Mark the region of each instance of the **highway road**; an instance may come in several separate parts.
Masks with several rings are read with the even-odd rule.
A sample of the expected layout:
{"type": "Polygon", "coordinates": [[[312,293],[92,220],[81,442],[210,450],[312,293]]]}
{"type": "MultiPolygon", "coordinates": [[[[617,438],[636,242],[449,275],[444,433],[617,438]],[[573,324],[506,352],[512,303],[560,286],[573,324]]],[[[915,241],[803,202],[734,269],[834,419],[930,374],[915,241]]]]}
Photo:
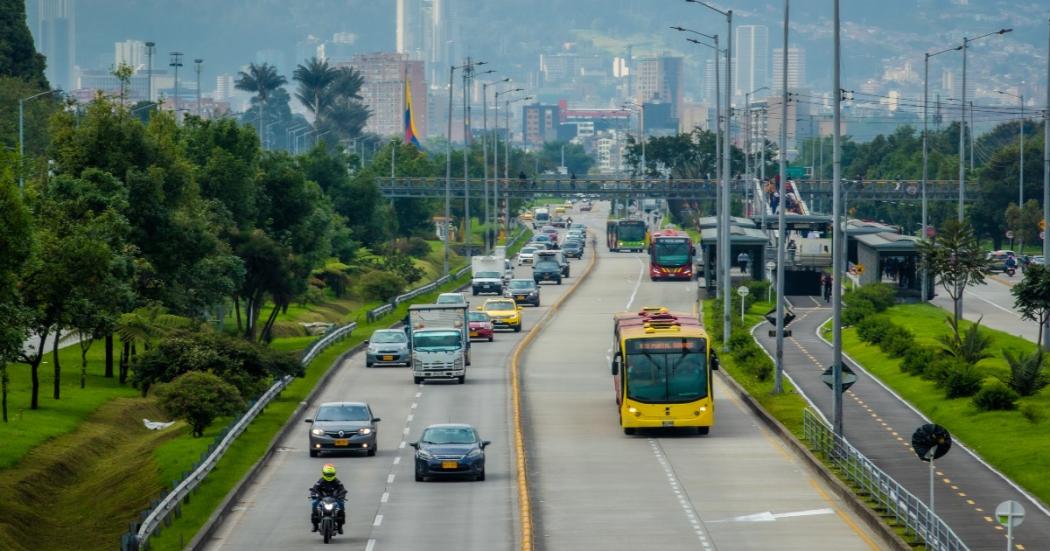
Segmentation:
{"type": "MultiPolygon", "coordinates": [[[[876,541],[801,461],[771,434],[729,390],[716,378],[716,423],[709,436],[662,432],[625,436],[618,424],[610,367],[612,313],[648,305],[663,305],[691,311],[696,294],[696,282],[649,282],[644,254],[610,253],[599,243],[599,261],[592,276],[583,282],[528,348],[523,359],[526,435],[537,550],[605,549],[717,550],[857,550],[878,549],[876,541]]],[[[580,219],[592,227],[604,227],[602,220],[580,219]]]]}
{"type": "MultiPolygon", "coordinates": [[[[982,325],[1022,337],[1032,342],[1038,339],[1038,326],[1035,322],[1023,320],[1014,307],[1014,298],[1010,290],[1012,285],[1020,282],[1023,276],[1019,273],[1012,277],[1002,273],[996,273],[988,276],[985,284],[968,288],[964,293],[963,308],[964,318],[970,321],[982,320],[982,325]]],[[[939,284],[935,289],[937,295],[931,302],[950,313],[954,310],[953,301],[939,284]]]]}
{"type": "MultiPolygon", "coordinates": [[[[307,448],[307,425],[301,419],[312,416],[313,408],[298,420],[302,427],[280,443],[280,449],[205,547],[210,550],[229,551],[305,549],[324,546],[319,535],[310,533],[308,489],[318,479],[323,463],[335,463],[339,476],[349,490],[347,533],[334,539],[337,548],[373,551],[415,549],[438,550],[512,550],[518,537],[517,490],[510,429],[508,368],[511,351],[583,270],[593,249],[589,247],[583,261],[572,261],[572,276],[560,285],[542,284],[540,308],[525,306],[523,333],[499,332],[493,343],[475,341],[465,386],[437,382],[414,386],[410,372],[404,368],[364,368],[364,353],[350,357],[321,393],[318,401],[362,400],[369,402],[380,419],[378,456],[326,456],[310,459],[307,448]],[[486,482],[460,481],[414,482],[413,449],[405,444],[416,440],[428,424],[464,421],[475,425],[482,437],[493,442],[487,449],[486,482]]],[[[520,277],[531,277],[530,267],[516,269],[520,277]]],[[[486,297],[469,297],[473,306],[479,305],[486,297]]]]}

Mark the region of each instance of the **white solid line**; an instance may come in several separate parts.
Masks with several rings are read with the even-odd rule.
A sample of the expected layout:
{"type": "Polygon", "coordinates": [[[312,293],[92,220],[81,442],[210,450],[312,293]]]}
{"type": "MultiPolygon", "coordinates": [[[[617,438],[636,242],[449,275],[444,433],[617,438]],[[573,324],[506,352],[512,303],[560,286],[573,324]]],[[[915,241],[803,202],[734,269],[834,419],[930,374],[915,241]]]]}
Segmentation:
{"type": "Polygon", "coordinates": [[[396,474],[389,474],[387,478],[387,484],[391,484],[394,482],[396,474]]]}
{"type": "Polygon", "coordinates": [[[389,499],[389,492],[384,492],[381,497],[381,503],[387,503],[389,499]]]}
{"type": "Polygon", "coordinates": [[[383,515],[379,514],[381,515],[376,515],[373,525],[373,526],[377,527],[381,525],[383,519],[383,515]]]}
{"type": "Polygon", "coordinates": [[[399,464],[402,457],[398,456],[394,458],[393,463],[395,465],[399,464]]]}
{"type": "Polygon", "coordinates": [[[640,258],[641,257],[635,257],[639,265],[639,271],[638,278],[629,300],[625,306],[625,310],[630,310],[631,306],[635,299],[641,285],[645,267],[640,258]]]}
{"type": "Polygon", "coordinates": [[[376,540],[374,539],[369,539],[366,546],[365,551],[373,551],[375,547],[376,540]]]}

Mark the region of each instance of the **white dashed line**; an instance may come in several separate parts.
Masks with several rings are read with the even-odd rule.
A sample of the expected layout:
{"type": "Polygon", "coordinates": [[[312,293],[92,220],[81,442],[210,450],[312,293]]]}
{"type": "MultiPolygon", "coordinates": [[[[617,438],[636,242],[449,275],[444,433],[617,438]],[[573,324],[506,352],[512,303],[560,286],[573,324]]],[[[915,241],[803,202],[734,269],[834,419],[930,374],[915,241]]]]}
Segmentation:
{"type": "Polygon", "coordinates": [[[694,530],[703,549],[709,551],[715,549],[709,538],[701,518],[687,498],[677,477],[666,456],[656,440],[649,438],[648,440],[654,455],[664,470],[671,488],[675,494],[691,526],[694,530]]]}
{"type": "Polygon", "coordinates": [[[417,392],[415,395],[416,399],[417,398],[421,397],[422,393],[423,392],[417,392]]]}
{"type": "Polygon", "coordinates": [[[373,525],[373,526],[377,527],[381,525],[383,519],[383,515],[379,514],[381,515],[376,515],[373,525]]]}
{"type": "Polygon", "coordinates": [[[414,417],[415,416],[411,414],[409,415],[408,415],[406,419],[406,423],[410,423],[413,421],[414,417]]]}
{"type": "Polygon", "coordinates": [[[366,545],[365,551],[373,551],[375,547],[376,540],[374,539],[369,539],[366,545]]]}
{"type": "Polygon", "coordinates": [[[381,503],[387,503],[389,499],[389,492],[384,492],[381,497],[381,503]]]}
{"type": "Polygon", "coordinates": [[[399,449],[402,449],[406,447],[406,441],[402,440],[399,445],[399,449]]]}
{"type": "Polygon", "coordinates": [[[411,406],[411,409],[416,409],[418,407],[418,403],[414,402],[411,406]]]}
{"type": "Polygon", "coordinates": [[[389,474],[387,478],[387,484],[393,484],[396,475],[394,474],[389,474]]]}
{"type": "Polygon", "coordinates": [[[410,431],[410,428],[408,427],[404,427],[403,430],[403,434],[408,435],[410,431]]]}

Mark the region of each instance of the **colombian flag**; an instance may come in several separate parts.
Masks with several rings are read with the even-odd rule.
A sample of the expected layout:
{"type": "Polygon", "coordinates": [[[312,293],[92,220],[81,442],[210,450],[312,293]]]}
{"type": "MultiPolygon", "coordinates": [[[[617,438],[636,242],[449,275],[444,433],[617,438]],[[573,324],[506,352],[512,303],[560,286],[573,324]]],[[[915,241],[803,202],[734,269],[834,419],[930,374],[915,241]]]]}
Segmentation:
{"type": "Polygon", "coordinates": [[[423,150],[418,138],[418,132],[415,127],[414,123],[411,91],[408,79],[406,77],[404,86],[405,100],[404,127],[405,133],[404,139],[405,143],[410,143],[416,146],[418,149],[423,150]]]}

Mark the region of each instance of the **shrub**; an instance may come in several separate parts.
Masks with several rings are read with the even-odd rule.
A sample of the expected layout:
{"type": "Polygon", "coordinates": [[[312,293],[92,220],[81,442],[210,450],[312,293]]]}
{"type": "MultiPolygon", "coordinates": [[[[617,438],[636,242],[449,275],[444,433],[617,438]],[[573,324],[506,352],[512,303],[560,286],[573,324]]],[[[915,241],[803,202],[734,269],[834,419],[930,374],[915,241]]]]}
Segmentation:
{"type": "Polygon", "coordinates": [[[161,407],[170,415],[185,419],[192,429],[192,436],[201,437],[204,431],[217,417],[234,414],[244,406],[241,396],[235,387],[214,374],[206,372],[190,371],[179,376],[169,383],[159,385],[156,391],[161,407]]]}
{"type": "Polygon", "coordinates": [[[848,326],[852,326],[857,324],[869,317],[873,316],[876,312],[875,308],[871,302],[865,299],[852,297],[842,315],[842,323],[848,326]]]}
{"type": "Polygon", "coordinates": [[[371,299],[377,299],[386,302],[388,302],[403,292],[407,284],[405,280],[400,276],[394,273],[379,271],[371,271],[360,278],[360,286],[362,294],[371,299]]]}
{"type": "Polygon", "coordinates": [[[856,327],[858,338],[865,342],[873,344],[879,344],[882,340],[895,326],[890,320],[883,316],[870,316],[857,323],[856,327]]]}
{"type": "Polygon", "coordinates": [[[734,331],[731,335],[729,343],[729,349],[731,353],[739,349],[745,349],[756,346],[754,340],[749,332],[745,331],[734,331]]]}
{"type": "Polygon", "coordinates": [[[1037,424],[1043,421],[1046,416],[1044,409],[1034,404],[1023,404],[1020,408],[1021,415],[1032,424],[1037,424]]]}
{"type": "Polygon", "coordinates": [[[950,399],[966,397],[972,396],[980,390],[983,379],[983,376],[978,368],[970,364],[964,364],[960,363],[954,368],[943,373],[943,379],[942,384],[944,388],[946,397],[950,399]]]}
{"type": "Polygon", "coordinates": [[[880,341],[879,346],[881,350],[892,357],[896,358],[903,357],[909,350],[915,346],[915,340],[913,334],[905,328],[893,324],[890,329],[880,341]]]}
{"type": "Polygon", "coordinates": [[[763,382],[769,380],[774,370],[774,366],[771,360],[763,353],[759,352],[758,354],[752,356],[748,361],[741,364],[744,371],[759,381],[763,382]]]}
{"type": "Polygon", "coordinates": [[[992,379],[982,387],[978,393],[974,396],[973,401],[974,405],[981,411],[1012,410],[1016,408],[1016,402],[1019,397],[1018,393],[1013,390],[997,379],[992,379]]]}
{"type": "Polygon", "coordinates": [[[425,258],[431,251],[430,245],[422,237],[410,237],[409,239],[398,239],[395,245],[398,251],[409,256],[417,258],[425,258]]]}
{"type": "Polygon", "coordinates": [[[930,347],[924,346],[914,346],[906,352],[900,365],[901,372],[917,376],[923,375],[930,367],[933,364],[936,357],[936,351],[930,347]]]}
{"type": "Polygon", "coordinates": [[[891,285],[880,283],[862,286],[849,293],[849,299],[863,299],[869,301],[873,306],[876,312],[882,312],[892,306],[896,303],[896,289],[891,285]]]}
{"type": "Polygon", "coordinates": [[[392,254],[383,261],[383,268],[388,271],[400,276],[407,284],[415,283],[423,278],[424,272],[417,266],[412,258],[401,254],[392,254]]]}
{"type": "Polygon", "coordinates": [[[1021,396],[1031,396],[1037,393],[1050,382],[1043,372],[1044,362],[1044,354],[1038,350],[1028,355],[1014,355],[1008,351],[1004,350],[1003,355],[1009,366],[1011,373],[1007,382],[1010,387],[1021,396]]]}
{"type": "MultiPolygon", "coordinates": [[[[954,332],[945,335],[939,335],[938,339],[947,353],[969,364],[975,364],[981,360],[990,357],[989,348],[992,342],[992,337],[980,331],[980,319],[958,335],[954,332]]],[[[952,317],[948,317],[946,320],[950,326],[952,317]]]]}

